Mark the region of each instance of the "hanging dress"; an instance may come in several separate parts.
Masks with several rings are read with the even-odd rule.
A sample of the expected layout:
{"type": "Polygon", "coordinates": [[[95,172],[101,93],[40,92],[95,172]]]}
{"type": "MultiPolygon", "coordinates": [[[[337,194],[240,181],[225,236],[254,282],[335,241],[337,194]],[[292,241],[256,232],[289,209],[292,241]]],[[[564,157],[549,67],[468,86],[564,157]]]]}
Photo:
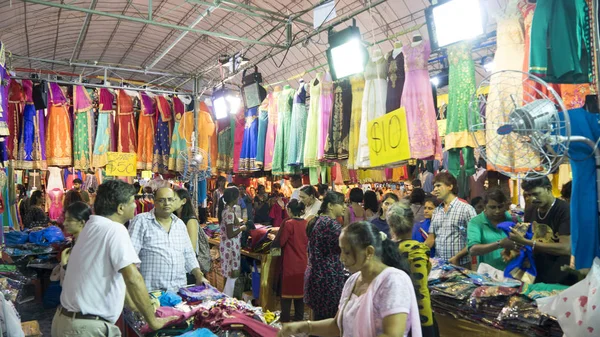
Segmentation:
{"type": "Polygon", "coordinates": [[[14,79],[9,79],[8,108],[8,122],[9,134],[6,141],[7,154],[9,162],[17,160],[19,147],[20,127],[20,115],[25,103],[25,97],[21,85],[14,79]]]}
{"type": "Polygon", "coordinates": [[[233,169],[234,173],[239,173],[239,168],[240,158],[245,128],[245,115],[243,112],[243,108],[240,109],[235,116],[234,119],[235,124],[232,127],[234,128],[233,137],[234,144],[233,149],[233,169]]]}
{"type": "Polygon", "coordinates": [[[388,62],[382,57],[376,61],[369,61],[366,66],[364,71],[365,79],[365,87],[362,104],[362,110],[359,135],[359,141],[358,152],[356,160],[356,166],[362,168],[366,168],[370,167],[369,150],[367,135],[368,122],[379,117],[383,116],[386,112],[387,80],[387,71],[386,66],[388,62]]]}
{"type": "Polygon", "coordinates": [[[307,114],[306,101],[307,90],[306,92],[307,85],[302,80],[298,89],[295,94],[293,103],[289,139],[287,150],[288,154],[288,160],[287,164],[293,166],[303,166],[304,145],[306,132],[307,114]]]}
{"type": "Polygon", "coordinates": [[[348,159],[349,147],[349,131],[351,122],[352,106],[352,89],[349,80],[339,80],[335,86],[334,93],[334,98],[333,109],[326,146],[325,158],[329,160],[344,160],[348,159]]]}
{"type": "Polygon", "coordinates": [[[113,107],[114,96],[107,88],[100,88],[98,101],[99,103],[98,126],[96,132],[96,137],[94,145],[93,158],[92,156],[93,167],[97,168],[106,166],[107,162],[107,152],[111,150],[111,144],[114,132],[113,112],[114,112],[113,107]]]}
{"type": "MultiPolygon", "coordinates": [[[[182,137],[185,142],[185,148],[188,153],[188,159],[193,144],[194,122],[195,124],[194,115],[194,100],[190,97],[182,96],[177,97],[181,100],[184,105],[185,112],[180,123],[180,132],[182,137]],[[189,102],[186,103],[185,99],[189,99],[189,102]]],[[[207,137],[206,136],[202,138],[203,142],[203,149],[208,153],[207,149],[208,145],[207,137]]],[[[205,136],[208,132],[208,130],[202,130],[205,136]]],[[[198,132],[201,130],[198,128],[198,132]]],[[[196,138],[199,140],[200,137],[196,138]]]]}
{"type": "Polygon", "coordinates": [[[86,170],[91,167],[92,163],[93,141],[92,131],[93,129],[93,103],[89,93],[84,86],[76,85],[73,90],[73,96],[74,106],[73,110],[75,117],[73,146],[74,164],[74,168],[84,170],[86,170]]]}
{"type": "MultiPolygon", "coordinates": [[[[494,72],[490,79],[490,87],[486,107],[486,154],[488,170],[495,170],[494,165],[504,171],[517,173],[536,168],[539,164],[539,160],[534,153],[525,142],[520,141],[516,133],[511,133],[502,137],[497,134],[497,129],[508,121],[508,116],[515,107],[511,95],[521,97],[523,77],[519,72],[498,72],[504,70],[521,70],[524,51],[523,29],[520,16],[516,13],[508,13],[503,17],[497,19],[497,48],[494,60],[494,72]]],[[[522,100],[516,99],[518,105],[522,100]]],[[[527,103],[532,99],[526,99],[527,103]]]]}
{"type": "Polygon", "coordinates": [[[292,170],[287,164],[289,160],[289,153],[287,150],[289,142],[291,123],[292,108],[295,91],[291,86],[286,85],[278,96],[278,124],[275,142],[272,171],[272,175],[281,175],[290,174],[292,170]]]}
{"type": "Polygon", "coordinates": [[[360,127],[360,123],[362,114],[362,103],[365,83],[363,74],[359,74],[351,77],[350,82],[352,90],[352,98],[351,111],[349,135],[349,140],[348,169],[357,169],[356,160],[358,153],[360,127]]]}
{"type": "Polygon", "coordinates": [[[170,105],[166,98],[162,96],[156,96],[156,103],[158,110],[158,116],[157,131],[155,135],[153,161],[152,172],[164,174],[168,172],[168,165],[169,161],[171,133],[169,123],[172,118],[170,105]]]}
{"type": "Polygon", "coordinates": [[[181,156],[181,152],[187,151],[187,145],[184,133],[184,129],[181,127],[187,122],[183,120],[185,108],[183,103],[176,95],[173,99],[174,124],[171,142],[168,164],[168,168],[172,171],[183,172],[185,164],[181,156]]]}
{"type": "Polygon", "coordinates": [[[333,106],[333,101],[334,95],[333,88],[333,84],[330,73],[326,72],[321,81],[321,89],[319,106],[318,121],[318,133],[317,158],[320,161],[325,159],[325,152],[331,117],[333,106]]]}
{"type": "Polygon", "coordinates": [[[386,110],[387,113],[397,110],[401,107],[401,99],[403,91],[405,79],[404,59],[404,55],[401,51],[394,59],[394,51],[391,51],[388,55],[387,59],[388,65],[387,64],[388,76],[387,87],[386,110]]]}
{"type": "Polygon", "coordinates": [[[119,90],[117,93],[118,104],[117,105],[117,130],[118,128],[117,152],[128,153],[136,153],[136,142],[137,140],[135,124],[133,112],[133,101],[131,96],[129,96],[125,90],[119,90]]]}
{"type": "Polygon", "coordinates": [[[321,89],[321,84],[323,73],[318,73],[316,77],[310,84],[310,102],[306,130],[304,152],[304,167],[309,168],[315,168],[319,166],[319,163],[317,159],[318,135],[319,123],[319,109],[321,89]]]}
{"type": "Polygon", "coordinates": [[[406,110],[407,121],[407,125],[409,133],[410,153],[412,158],[425,160],[434,159],[441,160],[442,156],[441,140],[438,131],[431,84],[427,67],[430,54],[430,45],[428,40],[424,40],[416,46],[406,45],[403,48],[405,67],[405,82],[402,97],[402,103],[406,110]]]}
{"type": "Polygon", "coordinates": [[[8,155],[6,147],[7,139],[10,134],[7,122],[8,121],[9,101],[9,77],[4,67],[0,67],[0,105],[1,109],[0,118],[0,162],[4,164],[8,161],[8,155]]]}
{"type": "Polygon", "coordinates": [[[263,100],[262,104],[258,108],[258,128],[256,156],[256,166],[260,168],[264,167],[265,149],[265,145],[267,132],[269,121],[268,117],[269,101],[269,96],[263,100]]]}
{"type": "Polygon", "coordinates": [[[272,169],[273,158],[278,124],[278,109],[277,105],[278,101],[278,97],[281,91],[281,87],[277,86],[274,90],[268,97],[269,101],[268,112],[268,120],[269,120],[266,137],[265,144],[264,171],[271,171],[272,169]]]}
{"type": "Polygon", "coordinates": [[[257,142],[258,122],[257,115],[259,107],[253,107],[246,110],[243,143],[240,157],[239,172],[249,172],[258,171],[259,169],[256,162],[257,152],[257,142]]]}
{"type": "Polygon", "coordinates": [[[21,125],[23,127],[20,134],[19,151],[17,155],[17,168],[24,169],[46,169],[46,163],[41,156],[42,152],[41,143],[44,141],[39,138],[39,120],[34,106],[32,93],[33,89],[33,83],[29,80],[23,80],[23,90],[26,100],[24,105],[23,118],[21,125]]]}
{"type": "MultiPolygon", "coordinates": [[[[198,114],[198,135],[197,140],[198,144],[198,148],[205,151],[210,159],[211,171],[216,172],[217,161],[218,159],[218,136],[216,133],[216,125],[212,118],[211,113],[208,107],[204,102],[200,102],[198,114]]],[[[208,167],[208,161],[205,161],[200,167],[201,170],[206,170],[208,167]]]]}
{"type": "Polygon", "coordinates": [[[228,172],[232,169],[233,138],[232,125],[232,117],[228,115],[228,118],[223,119],[219,121],[218,144],[218,154],[217,169],[221,171],[228,172]]]}
{"type": "Polygon", "coordinates": [[[140,99],[141,111],[138,122],[137,163],[137,170],[152,170],[154,140],[155,136],[155,108],[153,99],[144,92],[140,92],[140,99]]]}
{"type": "Polygon", "coordinates": [[[60,86],[56,83],[49,83],[49,103],[46,145],[47,157],[47,166],[72,166],[72,151],[71,122],[67,108],[68,102],[60,86]]]}

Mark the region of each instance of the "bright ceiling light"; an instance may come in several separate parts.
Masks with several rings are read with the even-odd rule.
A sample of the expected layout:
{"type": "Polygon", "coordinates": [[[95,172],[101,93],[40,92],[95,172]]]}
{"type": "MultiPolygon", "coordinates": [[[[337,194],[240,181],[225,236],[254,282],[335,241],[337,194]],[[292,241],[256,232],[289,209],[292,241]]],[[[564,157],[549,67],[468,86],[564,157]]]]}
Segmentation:
{"type": "Polygon", "coordinates": [[[460,41],[473,39],[484,34],[483,17],[480,5],[480,0],[452,0],[430,7],[426,9],[426,19],[433,50],[447,46],[460,41]]]}
{"type": "Polygon", "coordinates": [[[234,92],[226,88],[222,87],[223,88],[216,88],[213,90],[212,101],[216,119],[222,119],[226,118],[230,115],[235,115],[239,110],[241,106],[241,100],[239,96],[234,92]]]}
{"type": "Polygon", "coordinates": [[[440,82],[439,76],[438,78],[437,76],[432,78],[431,77],[430,81],[435,87],[439,87],[438,86],[440,82]]]}
{"type": "Polygon", "coordinates": [[[329,31],[329,47],[327,51],[327,56],[330,70],[333,80],[344,78],[355,74],[362,73],[366,64],[368,57],[367,51],[362,42],[360,31],[353,20],[353,26],[347,28],[339,32],[329,31]]]}

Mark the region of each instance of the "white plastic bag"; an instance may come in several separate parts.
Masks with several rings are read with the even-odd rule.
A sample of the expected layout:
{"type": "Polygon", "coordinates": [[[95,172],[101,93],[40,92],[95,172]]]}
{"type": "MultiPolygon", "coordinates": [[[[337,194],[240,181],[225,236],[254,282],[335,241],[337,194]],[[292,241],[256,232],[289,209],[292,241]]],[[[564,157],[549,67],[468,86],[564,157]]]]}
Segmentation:
{"type": "Polygon", "coordinates": [[[566,289],[558,295],[537,300],[538,308],[542,312],[550,315],[556,317],[566,337],[573,337],[600,336],[600,291],[600,258],[595,258],[593,265],[589,273],[585,279],[566,289]]]}

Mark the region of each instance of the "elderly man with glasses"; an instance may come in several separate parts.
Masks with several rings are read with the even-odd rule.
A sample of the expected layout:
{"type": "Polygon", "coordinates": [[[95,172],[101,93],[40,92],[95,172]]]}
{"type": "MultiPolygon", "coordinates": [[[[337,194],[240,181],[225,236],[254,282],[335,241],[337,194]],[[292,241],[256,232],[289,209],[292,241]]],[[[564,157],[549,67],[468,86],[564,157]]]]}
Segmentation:
{"type": "Polygon", "coordinates": [[[201,271],[185,225],[174,213],[179,207],[176,201],[175,192],[170,188],[159,188],[155,194],[155,208],[149,212],[139,214],[131,222],[129,228],[132,243],[141,261],[140,270],[149,290],[167,290],[176,291],[187,284],[186,273],[192,273],[196,280],[196,284],[208,283],[201,271]]]}

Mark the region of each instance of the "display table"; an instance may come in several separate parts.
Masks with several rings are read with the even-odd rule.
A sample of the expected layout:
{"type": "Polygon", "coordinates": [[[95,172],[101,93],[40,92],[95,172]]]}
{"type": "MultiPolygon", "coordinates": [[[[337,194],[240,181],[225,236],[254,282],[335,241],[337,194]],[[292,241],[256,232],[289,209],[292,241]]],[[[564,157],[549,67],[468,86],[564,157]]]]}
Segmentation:
{"type": "MultiPolygon", "coordinates": [[[[241,253],[242,255],[258,261],[260,262],[261,273],[260,282],[260,296],[258,300],[259,304],[263,309],[272,311],[277,310],[277,296],[272,287],[275,281],[276,273],[275,267],[277,264],[279,257],[275,257],[268,254],[251,252],[242,248],[241,253]]],[[[208,243],[214,246],[219,246],[221,240],[217,239],[209,238],[208,243]]]]}
{"type": "Polygon", "coordinates": [[[502,330],[461,319],[458,319],[451,316],[436,314],[435,318],[438,324],[439,331],[441,337],[471,336],[472,337],[521,337],[526,335],[518,334],[513,332],[502,330]]]}

